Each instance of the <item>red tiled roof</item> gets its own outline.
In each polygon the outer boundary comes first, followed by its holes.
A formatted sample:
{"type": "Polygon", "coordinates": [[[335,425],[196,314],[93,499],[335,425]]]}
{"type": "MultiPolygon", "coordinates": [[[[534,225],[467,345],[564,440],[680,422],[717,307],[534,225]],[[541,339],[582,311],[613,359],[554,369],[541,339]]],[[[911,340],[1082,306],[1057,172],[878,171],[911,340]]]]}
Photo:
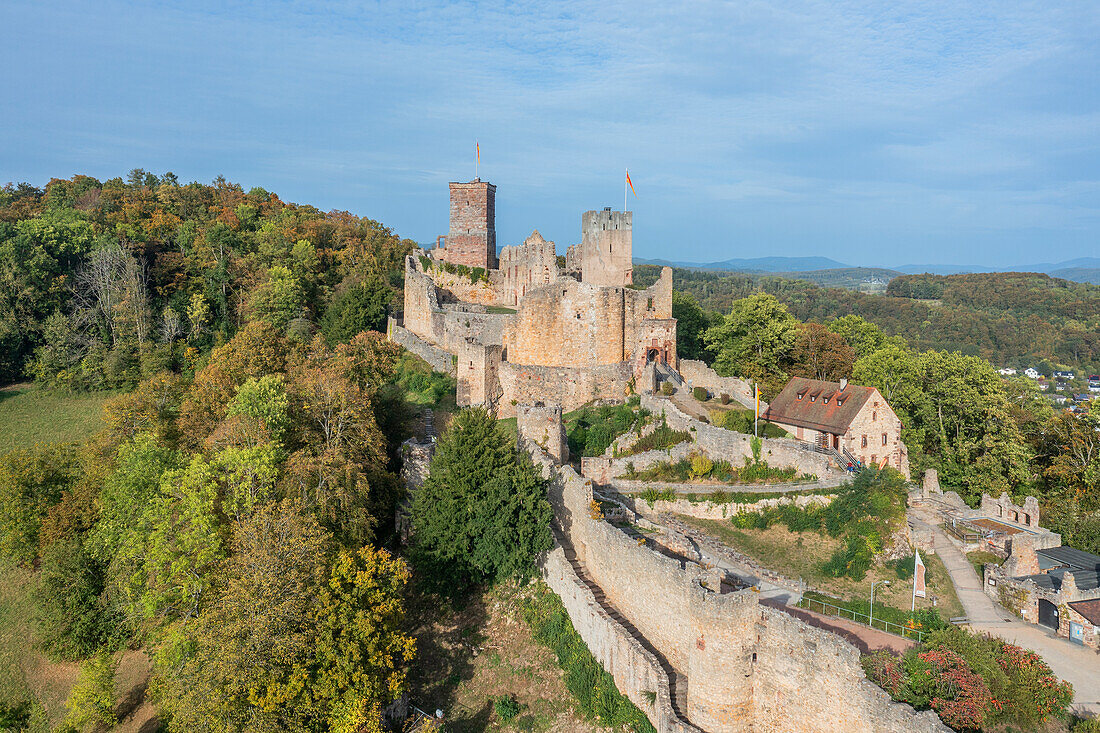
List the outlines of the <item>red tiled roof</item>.
{"type": "Polygon", "coordinates": [[[844,434],[854,418],[874,392],[873,388],[849,384],[842,390],[839,383],[796,377],[791,380],[771,403],[763,415],[769,421],[808,428],[835,434],[844,434]]]}
{"type": "Polygon", "coordinates": [[[1071,608],[1085,618],[1091,623],[1095,625],[1100,625],[1100,599],[1094,599],[1090,600],[1086,600],[1070,602],[1068,604],[1071,608]]]}

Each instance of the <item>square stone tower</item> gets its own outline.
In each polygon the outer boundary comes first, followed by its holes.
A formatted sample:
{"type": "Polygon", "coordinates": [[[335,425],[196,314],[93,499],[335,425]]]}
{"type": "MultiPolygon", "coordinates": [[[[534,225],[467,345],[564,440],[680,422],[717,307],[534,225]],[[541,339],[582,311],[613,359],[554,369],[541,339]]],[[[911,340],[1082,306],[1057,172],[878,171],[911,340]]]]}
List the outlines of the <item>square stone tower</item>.
{"type": "Polygon", "coordinates": [[[623,287],[633,283],[632,270],[632,211],[613,211],[608,207],[600,211],[587,211],[582,216],[582,242],[576,246],[582,281],[604,287],[623,287]]]}
{"type": "Polygon", "coordinates": [[[491,269],[498,268],[495,226],[495,185],[476,179],[468,183],[450,182],[450,229],[445,241],[444,249],[439,254],[440,259],[456,264],[491,269]]]}

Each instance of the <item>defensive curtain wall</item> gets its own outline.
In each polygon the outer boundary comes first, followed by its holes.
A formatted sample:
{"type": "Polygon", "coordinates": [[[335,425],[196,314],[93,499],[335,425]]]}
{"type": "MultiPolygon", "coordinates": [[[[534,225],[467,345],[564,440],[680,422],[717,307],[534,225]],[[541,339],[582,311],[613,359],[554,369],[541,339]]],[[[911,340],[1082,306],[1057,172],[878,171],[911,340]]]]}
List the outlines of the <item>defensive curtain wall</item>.
{"type": "MultiPolygon", "coordinates": [[[[702,387],[712,395],[726,394],[743,405],[753,409],[755,405],[752,387],[747,381],[734,377],[721,377],[701,360],[680,360],[679,373],[689,388],[702,387]]],[[[768,408],[767,402],[761,401],[760,407],[761,413],[768,408]]]]}
{"type": "MultiPolygon", "coordinates": [[[[483,305],[461,301],[438,282],[436,269],[426,272],[418,255],[406,258],[405,301],[402,327],[416,337],[455,356],[459,405],[490,405],[500,417],[511,417],[520,402],[556,401],[568,412],[594,399],[622,399],[634,387],[649,361],[676,364],[676,322],[671,316],[672,285],[670,268],[665,268],[656,284],[642,291],[624,287],[602,287],[563,277],[525,292],[515,313],[487,313],[483,305]]],[[[480,282],[476,288],[492,290],[492,285],[480,282]]],[[[495,295],[482,300],[498,301],[495,295]]]]}
{"type": "MultiPolygon", "coordinates": [[[[737,465],[747,458],[752,458],[752,436],[747,435],[702,422],[683,412],[669,398],[647,393],[640,396],[640,405],[656,416],[663,416],[669,426],[676,430],[687,430],[692,437],[692,443],[712,459],[722,459],[737,465]]],[[[793,467],[803,474],[813,474],[821,480],[838,473],[840,467],[835,467],[828,456],[814,451],[803,442],[788,438],[761,438],[761,459],[776,467],[793,467]]],[[[626,458],[615,462],[625,468],[626,458]]]]}
{"type": "Polygon", "coordinates": [[[647,714],[660,733],[695,731],[726,733],[745,731],[947,731],[935,714],[890,701],[888,694],[865,679],[857,649],[839,637],[806,624],[780,610],[760,605],[755,590],[721,593],[718,574],[689,561],[678,561],[644,547],[591,511],[592,485],[568,466],[559,466],[535,440],[556,433],[542,429],[520,438],[550,480],[550,497],[558,543],[541,564],[546,582],[561,597],[575,628],[624,694],[647,714]],[[668,674],[657,654],[687,679],[685,721],[672,708],[668,674]],[[578,572],[580,568],[595,583],[607,603],[639,632],[645,645],[603,608],[578,572]]]}

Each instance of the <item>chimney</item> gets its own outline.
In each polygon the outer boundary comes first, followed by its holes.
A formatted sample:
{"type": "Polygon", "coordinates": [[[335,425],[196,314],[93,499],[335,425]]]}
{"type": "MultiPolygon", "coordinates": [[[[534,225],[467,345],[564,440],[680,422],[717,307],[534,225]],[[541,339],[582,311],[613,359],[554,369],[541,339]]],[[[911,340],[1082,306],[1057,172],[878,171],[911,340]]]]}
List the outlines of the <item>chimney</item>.
{"type": "Polygon", "coordinates": [[[847,378],[842,378],[840,381],[840,391],[844,391],[846,388],[848,384],[848,382],[847,378]]]}

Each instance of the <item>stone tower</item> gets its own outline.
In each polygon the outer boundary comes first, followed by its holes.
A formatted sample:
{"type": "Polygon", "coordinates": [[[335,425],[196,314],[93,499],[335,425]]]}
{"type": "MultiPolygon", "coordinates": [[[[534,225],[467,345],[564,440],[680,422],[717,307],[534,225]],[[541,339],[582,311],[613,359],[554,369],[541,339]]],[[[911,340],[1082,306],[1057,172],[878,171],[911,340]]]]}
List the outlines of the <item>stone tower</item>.
{"type": "Polygon", "coordinates": [[[445,241],[444,249],[438,253],[439,258],[452,263],[488,269],[498,268],[495,226],[495,185],[476,179],[467,183],[453,182],[449,183],[450,195],[450,229],[445,241]]]}
{"type": "Polygon", "coordinates": [[[632,211],[613,211],[608,207],[600,211],[587,211],[582,216],[582,242],[576,246],[582,281],[604,287],[623,287],[633,283],[632,270],[632,211]]]}

